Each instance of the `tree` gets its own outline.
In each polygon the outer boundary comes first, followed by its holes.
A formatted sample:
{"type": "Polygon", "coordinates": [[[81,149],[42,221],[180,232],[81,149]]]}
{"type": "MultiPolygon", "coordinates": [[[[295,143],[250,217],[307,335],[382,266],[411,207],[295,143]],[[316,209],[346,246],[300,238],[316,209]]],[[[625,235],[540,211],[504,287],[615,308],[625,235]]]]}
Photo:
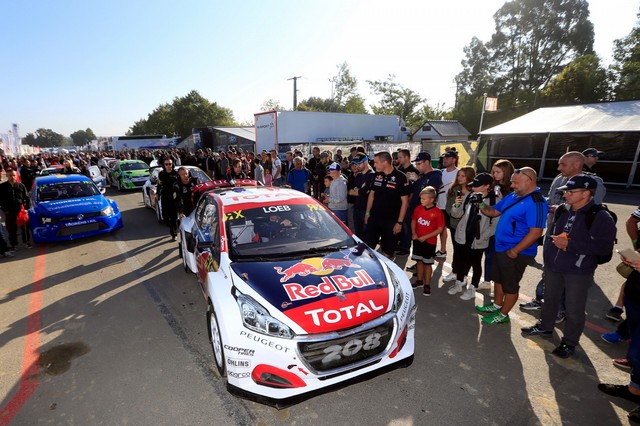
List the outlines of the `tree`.
{"type": "Polygon", "coordinates": [[[79,130],[71,134],[70,137],[72,139],[72,143],[77,146],[81,146],[86,145],[91,141],[97,139],[93,131],[89,127],[85,130],[79,130]]]}
{"type": "Polygon", "coordinates": [[[260,108],[260,111],[284,111],[285,109],[280,103],[280,101],[272,99],[268,99],[263,102],[260,108]]]}
{"type": "Polygon", "coordinates": [[[500,110],[488,118],[494,125],[530,111],[537,106],[538,94],[570,63],[576,58],[593,53],[594,34],[586,0],[513,0],[505,3],[494,15],[496,30],[490,41],[484,44],[475,37],[464,50],[465,58],[462,62],[463,70],[456,77],[457,89],[456,112],[465,114],[461,120],[469,128],[478,128],[483,93],[499,97],[500,110]]]}
{"type": "Polygon", "coordinates": [[[577,58],[564,68],[561,73],[557,75],[541,93],[541,100],[544,105],[561,105],[600,102],[607,99],[609,90],[609,86],[607,76],[607,72],[600,64],[600,60],[596,54],[590,54],[577,58]]]}
{"type": "Polygon", "coordinates": [[[386,81],[367,81],[373,93],[381,97],[378,105],[370,105],[374,114],[391,115],[398,115],[408,125],[412,127],[415,125],[421,125],[420,118],[416,116],[416,111],[425,101],[418,93],[399,84],[395,80],[395,75],[390,74],[386,81]]]}
{"type": "Polygon", "coordinates": [[[232,111],[209,101],[200,95],[197,91],[193,90],[184,97],[176,97],[171,104],[162,104],[149,114],[147,119],[143,119],[136,121],[126,134],[161,134],[169,136],[183,136],[190,135],[193,127],[214,126],[226,126],[235,124],[232,111]]]}
{"type": "Polygon", "coordinates": [[[47,147],[53,147],[64,146],[65,139],[63,135],[57,133],[50,129],[39,128],[33,133],[29,133],[22,139],[22,143],[28,145],[32,146],[47,147]]]}
{"type": "Polygon", "coordinates": [[[357,93],[357,79],[352,76],[347,63],[346,62],[337,66],[338,70],[338,75],[329,80],[335,85],[332,88],[332,98],[311,97],[300,102],[296,109],[300,111],[337,112],[364,114],[368,114],[363,98],[357,93]]]}
{"type": "MultiPolygon", "coordinates": [[[[610,69],[613,82],[613,95],[614,99],[620,101],[640,98],[640,22],[637,22],[629,35],[614,42],[613,62],[610,69]]],[[[637,17],[640,18],[640,13],[637,17]]]]}

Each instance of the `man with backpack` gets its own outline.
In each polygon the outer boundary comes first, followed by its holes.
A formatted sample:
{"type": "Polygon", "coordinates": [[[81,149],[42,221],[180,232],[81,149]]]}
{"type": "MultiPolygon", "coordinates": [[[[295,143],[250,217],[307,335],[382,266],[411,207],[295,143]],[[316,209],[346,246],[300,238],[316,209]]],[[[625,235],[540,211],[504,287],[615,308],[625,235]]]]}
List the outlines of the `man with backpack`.
{"type": "Polygon", "coordinates": [[[552,336],[561,297],[565,293],[566,321],[563,337],[559,346],[554,349],[553,354],[562,358],[567,358],[573,355],[584,328],[587,294],[592,282],[595,270],[600,263],[610,260],[616,235],[615,220],[605,207],[595,203],[594,199],[597,183],[593,177],[583,174],[574,176],[557,189],[564,192],[565,203],[558,206],[549,229],[551,242],[545,245],[543,250],[545,283],[544,298],[540,322],[530,327],[522,328],[523,336],[552,336]]]}

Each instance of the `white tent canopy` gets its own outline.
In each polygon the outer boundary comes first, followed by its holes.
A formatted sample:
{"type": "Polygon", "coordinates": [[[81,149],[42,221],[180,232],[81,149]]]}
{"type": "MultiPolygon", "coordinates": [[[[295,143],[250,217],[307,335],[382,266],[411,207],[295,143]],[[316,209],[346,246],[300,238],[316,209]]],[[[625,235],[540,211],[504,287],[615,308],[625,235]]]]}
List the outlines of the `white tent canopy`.
{"type": "Polygon", "coordinates": [[[632,101],[590,104],[583,105],[540,108],[532,112],[502,124],[482,131],[481,135],[554,133],[587,133],[620,132],[635,132],[640,131],[640,100],[632,101]]]}

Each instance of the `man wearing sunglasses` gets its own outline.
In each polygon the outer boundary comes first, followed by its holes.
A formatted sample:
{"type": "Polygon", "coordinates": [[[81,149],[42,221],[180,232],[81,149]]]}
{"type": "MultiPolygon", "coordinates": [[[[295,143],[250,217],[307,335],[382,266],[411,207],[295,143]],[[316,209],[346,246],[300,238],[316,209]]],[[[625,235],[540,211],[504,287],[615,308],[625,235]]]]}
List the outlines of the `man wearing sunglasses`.
{"type": "Polygon", "coordinates": [[[537,177],[536,171],[528,166],[515,171],[511,178],[512,193],[506,196],[494,206],[480,204],[481,212],[487,216],[494,217],[500,216],[495,233],[496,252],[492,261],[492,273],[494,277],[494,304],[482,306],[476,306],[477,311],[483,314],[482,322],[488,324],[498,324],[509,323],[509,312],[518,300],[520,281],[527,266],[533,262],[537,252],[537,241],[544,229],[548,211],[548,206],[536,183],[537,177]]]}
{"type": "Polygon", "coordinates": [[[548,228],[550,243],[545,245],[543,252],[545,281],[544,298],[540,322],[530,327],[522,328],[523,336],[552,336],[561,298],[565,297],[566,319],[563,337],[560,344],[552,353],[560,358],[567,358],[573,355],[584,328],[585,320],[585,311],[588,291],[592,284],[595,270],[598,265],[598,256],[604,256],[612,251],[616,233],[615,221],[605,209],[596,210],[591,227],[587,221],[587,215],[593,214],[590,209],[595,205],[593,197],[597,183],[591,176],[580,174],[568,180],[566,184],[557,189],[564,193],[565,203],[554,215],[551,226],[548,228]]]}
{"type": "Polygon", "coordinates": [[[590,173],[594,173],[593,168],[597,163],[600,157],[604,155],[604,152],[598,150],[594,148],[589,148],[581,152],[585,158],[584,165],[582,171],[590,173]]]}

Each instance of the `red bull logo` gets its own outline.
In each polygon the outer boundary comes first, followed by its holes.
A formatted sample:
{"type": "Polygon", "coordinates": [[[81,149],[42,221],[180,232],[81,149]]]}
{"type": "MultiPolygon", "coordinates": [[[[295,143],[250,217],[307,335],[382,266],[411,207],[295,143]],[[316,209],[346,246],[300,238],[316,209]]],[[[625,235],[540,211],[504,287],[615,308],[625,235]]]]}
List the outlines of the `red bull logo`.
{"type": "Polygon", "coordinates": [[[347,254],[342,258],[313,258],[305,259],[285,269],[278,267],[274,267],[274,268],[278,274],[282,275],[280,282],[286,282],[297,276],[306,276],[310,274],[319,275],[327,275],[331,273],[335,270],[340,270],[344,267],[357,268],[361,268],[361,266],[353,263],[347,254]]]}
{"type": "Polygon", "coordinates": [[[346,277],[342,275],[335,275],[327,277],[323,277],[321,283],[317,285],[311,285],[303,286],[298,283],[288,283],[283,286],[288,296],[291,301],[303,300],[315,298],[321,295],[337,294],[342,296],[340,300],[346,299],[343,293],[355,288],[362,288],[375,285],[376,284],[370,275],[364,270],[355,271],[355,277],[346,277]]]}

